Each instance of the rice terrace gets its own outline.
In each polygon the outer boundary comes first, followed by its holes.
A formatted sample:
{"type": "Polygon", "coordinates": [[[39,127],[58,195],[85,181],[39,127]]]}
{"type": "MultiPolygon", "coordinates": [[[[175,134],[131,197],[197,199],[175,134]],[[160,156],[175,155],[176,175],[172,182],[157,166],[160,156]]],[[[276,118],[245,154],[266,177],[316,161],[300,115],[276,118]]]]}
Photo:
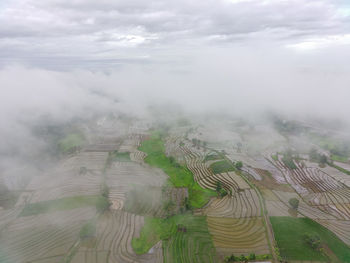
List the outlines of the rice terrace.
{"type": "MultiPolygon", "coordinates": [[[[223,119],[189,120],[182,116],[170,121],[143,120],[108,116],[89,123],[89,129],[82,129],[79,125],[74,127],[75,133],[63,134],[57,145],[58,157],[54,166],[24,182],[21,188],[9,190],[3,182],[0,203],[0,262],[13,263],[27,262],[36,263],[105,263],[144,262],[189,262],[193,263],[238,262],[350,262],[350,189],[349,162],[350,152],[344,152],[342,162],[323,146],[315,130],[300,123],[294,123],[303,133],[292,132],[276,120],[273,127],[266,127],[231,118],[223,119]],[[292,137],[306,141],[302,149],[293,143],[292,137]],[[255,145],[257,138],[263,140],[268,135],[269,143],[265,145],[255,145]],[[213,136],[213,127],[217,127],[222,132],[217,136],[213,136]]],[[[326,139],[331,141],[336,134],[330,134],[326,139]]]]}

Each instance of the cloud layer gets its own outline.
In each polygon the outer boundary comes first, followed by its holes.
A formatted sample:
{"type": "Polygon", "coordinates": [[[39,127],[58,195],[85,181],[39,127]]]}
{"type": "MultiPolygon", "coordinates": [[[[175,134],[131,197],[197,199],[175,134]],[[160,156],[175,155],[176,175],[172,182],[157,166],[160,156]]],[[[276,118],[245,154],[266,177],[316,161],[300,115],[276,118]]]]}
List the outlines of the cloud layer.
{"type": "Polygon", "coordinates": [[[94,69],[115,67],[126,64],[151,63],[172,59],[184,49],[195,49],[199,46],[215,46],[228,45],[232,47],[260,43],[279,46],[286,46],[298,49],[315,48],[333,45],[347,45],[350,33],[349,22],[350,6],[339,0],[294,0],[290,1],[282,0],[176,0],[153,0],[149,1],[137,0],[108,1],[78,0],[49,0],[45,1],[25,0],[4,1],[0,7],[0,54],[3,64],[18,62],[63,70],[76,67],[94,69]]]}

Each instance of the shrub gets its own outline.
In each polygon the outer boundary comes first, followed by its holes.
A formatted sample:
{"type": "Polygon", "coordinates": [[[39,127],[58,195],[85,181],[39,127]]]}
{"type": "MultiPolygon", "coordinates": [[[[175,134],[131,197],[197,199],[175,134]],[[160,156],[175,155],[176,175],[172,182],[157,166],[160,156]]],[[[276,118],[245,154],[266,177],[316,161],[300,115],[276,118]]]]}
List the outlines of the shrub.
{"type": "Polygon", "coordinates": [[[304,237],[305,242],[313,249],[315,250],[319,250],[321,245],[321,241],[320,237],[316,234],[305,234],[304,237]]]}
{"type": "Polygon", "coordinates": [[[296,198],[292,198],[289,200],[289,204],[291,205],[293,209],[297,210],[299,205],[299,200],[296,198]]]}
{"type": "Polygon", "coordinates": [[[256,259],[256,255],[253,253],[251,253],[248,258],[250,260],[255,260],[256,259]]]}
{"type": "Polygon", "coordinates": [[[107,198],[103,196],[102,196],[98,198],[96,202],[96,209],[98,213],[102,213],[109,209],[110,205],[110,204],[107,198]]]}
{"type": "Polygon", "coordinates": [[[235,163],[235,167],[239,170],[243,167],[243,163],[240,161],[239,161],[235,163]]]}
{"type": "Polygon", "coordinates": [[[227,256],[225,259],[225,262],[235,262],[236,260],[236,258],[232,253],[231,256],[227,256]]]}

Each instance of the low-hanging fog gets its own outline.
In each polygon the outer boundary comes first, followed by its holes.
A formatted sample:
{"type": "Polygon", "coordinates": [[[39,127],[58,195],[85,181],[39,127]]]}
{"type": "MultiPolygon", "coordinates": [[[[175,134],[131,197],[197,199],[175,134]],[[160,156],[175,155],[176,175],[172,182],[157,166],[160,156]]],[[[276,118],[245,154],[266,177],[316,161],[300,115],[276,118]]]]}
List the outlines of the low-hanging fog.
{"type": "Polygon", "coordinates": [[[114,112],[120,112],[145,118],[149,113],[147,109],[151,105],[176,105],[185,112],[196,113],[220,112],[242,117],[260,118],[261,114],[268,111],[298,119],[315,118],[328,120],[336,119],[349,124],[350,70],[350,30],[349,25],[350,7],[345,1],[335,0],[309,1],[256,0],[154,1],[55,1],[14,0],[1,2],[0,7],[0,156],[0,173],[14,173],[20,167],[26,167],[29,174],[33,155],[41,155],[48,150],[45,140],[34,132],[36,126],[57,125],[114,112]]]}

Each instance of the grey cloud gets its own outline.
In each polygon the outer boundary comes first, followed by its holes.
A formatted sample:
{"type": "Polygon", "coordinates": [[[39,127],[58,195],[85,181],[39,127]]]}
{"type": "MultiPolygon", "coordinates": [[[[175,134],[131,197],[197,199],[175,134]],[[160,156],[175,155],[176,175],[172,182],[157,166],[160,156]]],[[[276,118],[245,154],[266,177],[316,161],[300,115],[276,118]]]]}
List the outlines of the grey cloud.
{"type": "MultiPolygon", "coordinates": [[[[24,60],[27,55],[34,52],[45,56],[55,58],[61,53],[83,57],[89,56],[110,50],[122,50],[128,47],[136,47],[144,48],[144,54],[151,53],[154,49],[165,48],[178,48],[182,46],[201,45],[210,39],[210,45],[226,42],[233,44],[262,39],[269,39],[273,42],[283,44],[291,40],[303,39],[311,37],[350,33],[349,24],[349,18],[340,15],[339,10],[343,6],[337,1],[305,1],[301,0],[285,1],[259,1],[255,0],[230,3],[230,0],[176,1],[171,0],[163,1],[151,1],[135,0],[131,1],[51,0],[45,1],[23,0],[7,2],[0,10],[0,47],[7,50],[7,57],[13,56],[17,60],[20,53],[24,60]]],[[[121,59],[112,52],[113,59],[121,59]]],[[[135,51],[126,51],[125,55],[135,51]]]]}

